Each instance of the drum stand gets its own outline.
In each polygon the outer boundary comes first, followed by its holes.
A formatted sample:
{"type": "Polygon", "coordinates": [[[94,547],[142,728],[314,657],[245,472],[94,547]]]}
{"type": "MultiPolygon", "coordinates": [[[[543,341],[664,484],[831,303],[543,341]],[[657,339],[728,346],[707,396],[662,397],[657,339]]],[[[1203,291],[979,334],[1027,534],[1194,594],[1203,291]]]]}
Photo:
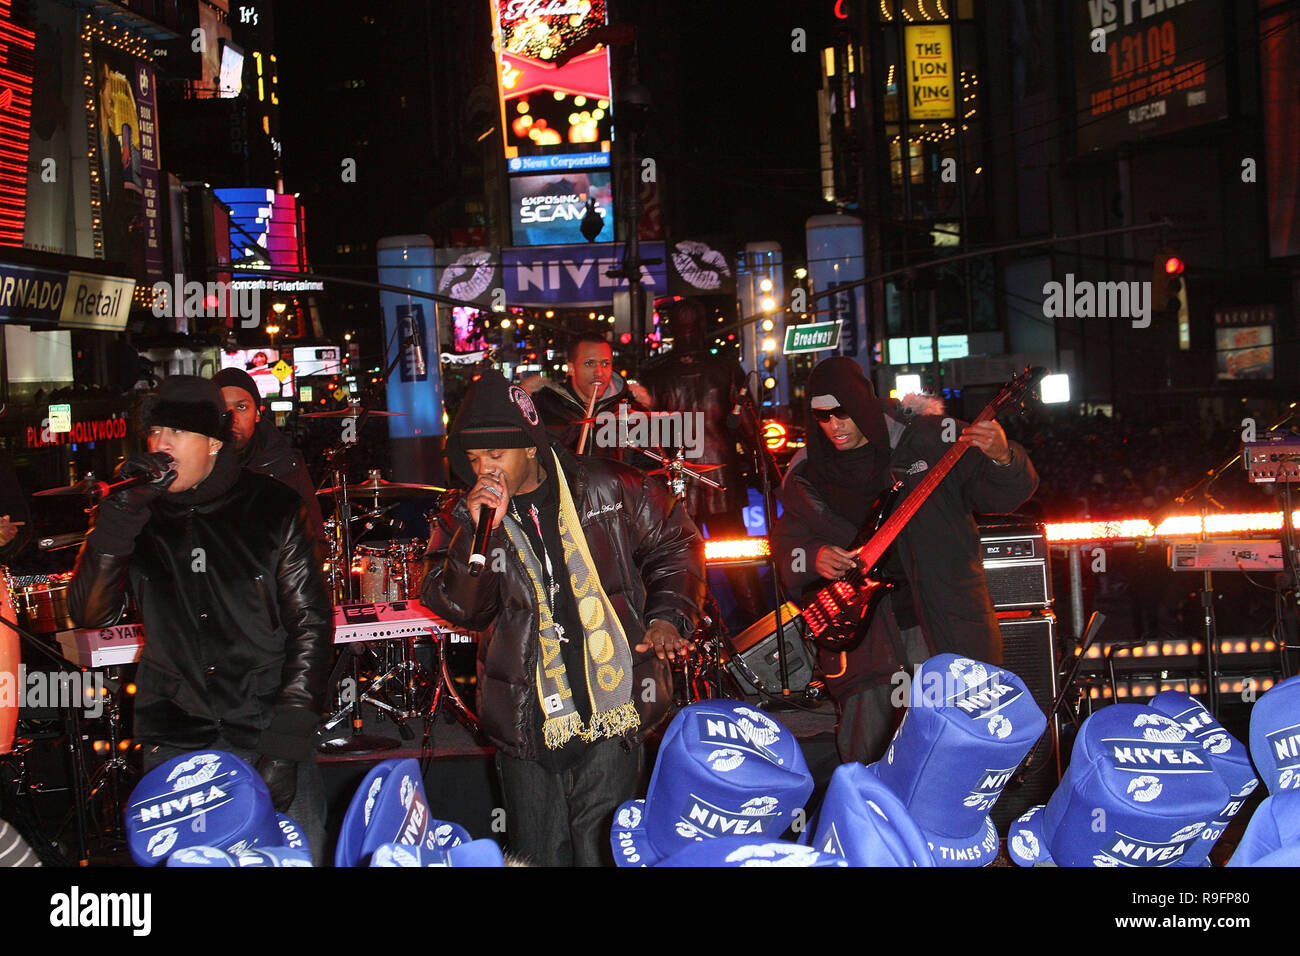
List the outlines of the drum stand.
{"type": "Polygon", "coordinates": [[[461,698],[448,671],[444,644],[448,635],[434,631],[432,635],[435,672],[438,678],[431,705],[425,715],[425,731],[421,746],[421,756],[422,770],[427,772],[428,766],[434,755],[433,730],[440,712],[445,712],[448,719],[456,719],[467,730],[476,735],[481,735],[482,729],[478,719],[461,698]]]}

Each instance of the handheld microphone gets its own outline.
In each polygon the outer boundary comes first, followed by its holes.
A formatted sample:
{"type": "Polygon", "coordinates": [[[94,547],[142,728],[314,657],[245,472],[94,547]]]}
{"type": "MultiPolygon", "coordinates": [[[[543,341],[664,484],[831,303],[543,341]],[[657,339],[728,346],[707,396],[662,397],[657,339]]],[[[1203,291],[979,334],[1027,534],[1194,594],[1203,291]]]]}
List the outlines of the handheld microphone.
{"type": "Polygon", "coordinates": [[[476,578],[482,570],[486,563],[486,548],[488,539],[491,534],[493,523],[493,509],[486,505],[481,505],[474,536],[471,555],[469,559],[469,575],[476,578]]]}
{"type": "Polygon", "coordinates": [[[144,474],[139,474],[112,482],[97,481],[90,486],[89,493],[92,499],[98,501],[118,491],[146,484],[162,482],[175,473],[175,464],[171,463],[161,471],[155,468],[144,474]]]}

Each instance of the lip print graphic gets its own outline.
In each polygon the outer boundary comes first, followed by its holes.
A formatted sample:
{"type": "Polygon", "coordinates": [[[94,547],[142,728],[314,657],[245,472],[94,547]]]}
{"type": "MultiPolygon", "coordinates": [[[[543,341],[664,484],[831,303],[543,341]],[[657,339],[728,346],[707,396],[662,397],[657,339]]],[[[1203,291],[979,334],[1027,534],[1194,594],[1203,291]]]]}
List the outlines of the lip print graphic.
{"type": "Polygon", "coordinates": [[[168,776],[168,782],[172,783],[174,791],[183,790],[210,781],[220,772],[220,756],[214,753],[201,753],[176,765],[168,776]]]}
{"type": "Polygon", "coordinates": [[[702,242],[690,240],[684,240],[676,243],[671,256],[674,266],[681,277],[694,288],[705,290],[714,290],[719,289],[725,279],[730,279],[731,275],[725,255],[702,242]]]}
{"type": "Polygon", "coordinates": [[[462,254],[452,263],[444,268],[438,291],[462,300],[474,300],[480,297],[489,287],[495,274],[491,253],[482,249],[462,254]]]}
{"type": "Polygon", "coordinates": [[[1036,858],[1040,851],[1039,842],[1031,830],[1020,829],[1011,838],[1012,847],[1018,855],[1028,858],[1036,858]]]}
{"type": "Polygon", "coordinates": [[[1135,801],[1143,803],[1150,802],[1158,797],[1164,788],[1157,777],[1149,775],[1142,775],[1133,779],[1128,783],[1126,791],[1135,801]]]}
{"type": "Polygon", "coordinates": [[[712,769],[716,772],[728,772],[742,765],[745,759],[744,753],[734,748],[721,748],[711,752],[706,759],[712,769]]]}

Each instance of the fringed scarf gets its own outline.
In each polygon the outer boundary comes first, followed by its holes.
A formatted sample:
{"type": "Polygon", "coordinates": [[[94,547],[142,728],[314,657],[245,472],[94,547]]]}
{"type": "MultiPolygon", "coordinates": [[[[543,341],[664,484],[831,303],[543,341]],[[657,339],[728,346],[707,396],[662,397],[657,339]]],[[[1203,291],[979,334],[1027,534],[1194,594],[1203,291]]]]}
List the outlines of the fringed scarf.
{"type": "Polygon", "coordinates": [[[553,454],[559,501],[559,531],[567,574],[583,630],[584,668],[592,714],[587,726],[575,707],[561,650],[561,641],[544,587],[543,567],[522,527],[509,515],[504,527],[522,559],[536,593],[540,627],[540,653],[535,677],[538,696],[544,713],[543,738],[547,749],[559,749],[575,736],[589,742],[602,738],[623,736],[641,723],[632,698],[632,658],[629,643],[615,610],[604,591],[580,524],[580,520],[559,461],[553,454]]]}

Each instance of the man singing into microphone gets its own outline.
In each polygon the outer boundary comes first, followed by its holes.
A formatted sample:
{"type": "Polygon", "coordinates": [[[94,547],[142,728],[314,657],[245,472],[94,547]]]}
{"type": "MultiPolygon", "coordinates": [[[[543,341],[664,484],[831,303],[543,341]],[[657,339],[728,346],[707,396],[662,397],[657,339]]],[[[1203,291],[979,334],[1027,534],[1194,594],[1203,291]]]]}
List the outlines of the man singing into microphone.
{"type": "Polygon", "coordinates": [[[107,627],[119,621],[128,587],[134,596],[147,637],[138,670],[134,717],[136,738],[143,744],[145,770],[191,750],[214,748],[230,752],[255,765],[267,783],[276,808],[292,817],[306,834],[319,863],[324,847],[324,796],[311,745],[322,703],[332,638],[331,610],[305,505],[295,491],[275,479],[241,468],[222,394],[214,383],[194,376],[167,377],[142,410],[149,451],[128,457],[118,475],[140,483],[116,489],[99,503],[91,531],[81,549],[69,591],[69,611],[79,627],[107,627]]]}
{"type": "Polygon", "coordinates": [[[703,545],[697,529],[662,484],[619,462],[574,456],[550,440],[528,393],[490,372],[472,386],[446,440],[451,469],[471,491],[447,503],[432,530],[421,601],[442,618],[481,633],[478,658],[479,714],[485,731],[497,748],[497,766],[505,796],[510,850],[538,865],[608,865],[609,831],[615,807],[635,795],[643,766],[642,741],[666,715],[672,698],[670,662],[689,648],[704,593],[703,545]],[[474,531],[485,510],[491,523],[481,574],[469,572],[474,531]]]}

